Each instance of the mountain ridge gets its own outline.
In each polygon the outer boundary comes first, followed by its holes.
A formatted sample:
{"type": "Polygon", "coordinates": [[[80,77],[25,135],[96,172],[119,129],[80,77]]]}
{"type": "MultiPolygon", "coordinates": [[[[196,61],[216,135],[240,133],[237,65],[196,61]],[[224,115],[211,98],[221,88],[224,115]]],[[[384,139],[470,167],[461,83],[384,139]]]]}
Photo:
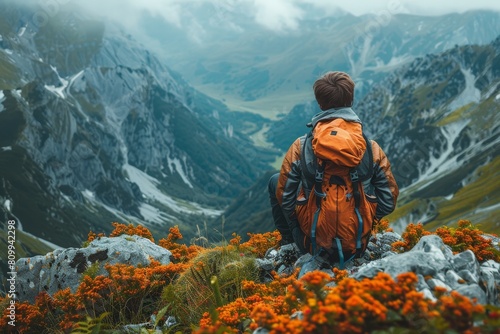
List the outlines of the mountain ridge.
{"type": "Polygon", "coordinates": [[[154,230],[162,230],[174,224],[184,225],[188,235],[195,236],[196,226],[189,222],[217,215],[227,203],[258,176],[260,168],[273,159],[272,151],[251,147],[251,139],[228,120],[232,117],[224,104],[194,90],[178,74],[174,74],[153,55],[119,28],[75,14],[72,10],[63,8],[44,25],[38,27],[28,20],[33,14],[33,8],[11,3],[0,5],[5,20],[0,26],[0,89],[1,94],[0,129],[0,163],[4,185],[0,190],[0,203],[12,202],[11,210],[1,206],[2,216],[9,217],[13,214],[19,218],[27,231],[61,246],[75,245],[85,239],[84,230],[108,229],[106,222],[117,220],[146,223],[154,230]],[[259,154],[262,160],[251,163],[247,158],[259,154]]]}

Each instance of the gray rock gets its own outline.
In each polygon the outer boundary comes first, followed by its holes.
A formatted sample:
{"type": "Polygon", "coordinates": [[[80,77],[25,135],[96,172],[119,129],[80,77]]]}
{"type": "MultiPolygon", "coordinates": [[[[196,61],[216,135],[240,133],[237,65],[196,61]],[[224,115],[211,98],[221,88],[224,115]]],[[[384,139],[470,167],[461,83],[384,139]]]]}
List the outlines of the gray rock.
{"type": "Polygon", "coordinates": [[[418,274],[417,277],[418,278],[417,285],[416,287],[417,291],[421,291],[425,289],[429,289],[429,287],[425,280],[424,276],[423,276],[420,274],[418,274]]]}
{"type": "Polygon", "coordinates": [[[149,264],[151,258],[163,264],[170,263],[171,252],[155,244],[149,240],[138,236],[122,235],[118,237],[95,239],[87,248],[78,248],[59,249],[45,255],[19,259],[16,264],[18,275],[16,286],[19,300],[33,302],[39,292],[46,291],[51,295],[57,291],[69,287],[74,293],[79,285],[82,275],[91,264],[98,262],[98,274],[108,274],[104,268],[106,264],[122,263],[136,266],[149,264]]]}
{"type": "Polygon", "coordinates": [[[374,261],[359,269],[357,273],[352,276],[358,279],[365,277],[373,277],[378,271],[384,271],[390,274],[394,279],[399,273],[412,272],[425,276],[429,275],[434,276],[440,272],[444,272],[450,268],[450,264],[446,260],[442,252],[438,250],[433,252],[425,252],[421,250],[412,250],[412,251],[374,261]]]}
{"type": "Polygon", "coordinates": [[[459,288],[455,290],[462,295],[467,297],[471,299],[476,299],[477,303],[482,304],[486,304],[487,302],[487,297],[484,291],[476,284],[472,284],[470,285],[466,285],[459,287],[459,288]]]}
{"type": "Polygon", "coordinates": [[[292,319],[304,320],[304,315],[302,311],[297,311],[293,313],[290,317],[292,319]]]}
{"type": "Polygon", "coordinates": [[[450,261],[454,256],[452,251],[450,247],[444,244],[444,243],[440,237],[436,235],[429,235],[421,238],[411,251],[423,251],[429,253],[442,253],[446,260],[450,261]]]}
{"type": "Polygon", "coordinates": [[[498,298],[498,292],[497,287],[494,276],[492,272],[487,270],[482,270],[480,274],[480,280],[482,284],[486,289],[486,296],[488,303],[498,305],[500,304],[498,298]]]}
{"type": "Polygon", "coordinates": [[[457,289],[463,285],[464,284],[459,282],[462,280],[464,280],[453,270],[448,270],[445,277],[445,283],[450,286],[453,290],[457,289]]]}
{"type": "Polygon", "coordinates": [[[443,282],[445,282],[446,281],[445,274],[441,272],[439,272],[435,275],[434,279],[435,278],[443,282]]]}
{"type": "Polygon", "coordinates": [[[299,258],[295,265],[296,269],[298,267],[302,268],[301,269],[298,276],[298,279],[307,273],[312,271],[319,270],[323,271],[327,273],[333,277],[333,273],[331,269],[333,266],[318,256],[313,257],[309,253],[299,258]],[[325,270],[325,268],[329,268],[325,270]]]}
{"type": "Polygon", "coordinates": [[[280,247],[275,258],[276,264],[278,266],[282,264],[286,265],[287,266],[292,266],[297,260],[301,255],[299,250],[296,244],[294,243],[290,243],[292,244],[287,244],[280,247]]]}
{"type": "Polygon", "coordinates": [[[423,294],[425,296],[423,297],[432,301],[436,301],[437,300],[429,288],[426,288],[421,291],[423,294]]]}
{"type": "Polygon", "coordinates": [[[492,274],[494,279],[497,285],[498,284],[500,287],[500,271],[493,267],[481,267],[480,270],[480,277],[482,272],[488,272],[492,274]]]}
{"type": "Polygon", "coordinates": [[[384,253],[381,256],[381,258],[384,258],[396,255],[398,254],[392,251],[388,251],[384,253]]]}
{"type": "Polygon", "coordinates": [[[440,280],[435,278],[432,278],[426,281],[429,287],[431,290],[435,290],[437,287],[441,287],[447,289],[445,290],[450,291],[452,290],[450,286],[447,285],[447,284],[440,280]]]}
{"type": "Polygon", "coordinates": [[[294,265],[294,268],[300,268],[306,263],[307,263],[311,261],[313,257],[311,254],[307,253],[298,258],[294,265]]]}
{"type": "Polygon", "coordinates": [[[375,252],[379,249],[378,248],[377,244],[371,241],[370,241],[367,247],[367,249],[371,252],[375,252]]]}
{"type": "Polygon", "coordinates": [[[492,260],[488,260],[481,264],[481,267],[488,267],[498,269],[496,270],[500,271],[500,263],[498,263],[492,260]]]}
{"type": "Polygon", "coordinates": [[[379,240],[381,244],[392,245],[394,242],[403,240],[402,239],[402,238],[398,233],[392,232],[386,232],[381,234],[379,240]]]}
{"type": "Polygon", "coordinates": [[[280,265],[277,270],[277,273],[281,275],[287,275],[292,273],[293,271],[293,267],[288,266],[284,265],[280,265]]]}
{"type": "Polygon", "coordinates": [[[277,257],[278,253],[279,252],[275,249],[273,248],[269,248],[265,255],[266,260],[267,259],[275,259],[277,257]]]}
{"type": "Polygon", "coordinates": [[[479,264],[473,252],[468,250],[453,256],[452,263],[453,268],[456,272],[460,272],[462,270],[466,270],[470,271],[474,275],[479,275],[479,264]]]}
{"type": "Polygon", "coordinates": [[[470,284],[478,284],[479,280],[478,281],[478,276],[473,274],[468,270],[465,269],[458,272],[458,275],[470,284]]]}
{"type": "Polygon", "coordinates": [[[260,259],[258,258],[255,260],[256,264],[257,268],[258,268],[265,271],[270,271],[274,270],[274,261],[270,259],[260,259]]]}

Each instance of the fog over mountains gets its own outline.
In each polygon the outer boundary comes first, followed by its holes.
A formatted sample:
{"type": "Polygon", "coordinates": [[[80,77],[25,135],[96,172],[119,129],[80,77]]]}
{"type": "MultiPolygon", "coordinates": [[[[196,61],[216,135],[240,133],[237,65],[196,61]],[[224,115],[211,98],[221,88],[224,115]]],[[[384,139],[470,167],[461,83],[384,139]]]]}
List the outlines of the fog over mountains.
{"type": "Polygon", "coordinates": [[[146,224],[156,234],[165,236],[169,227],[179,224],[188,241],[200,233],[215,241],[236,231],[241,233],[273,230],[265,184],[291,142],[307,131],[305,124],[316,111],[311,86],[317,77],[330,69],[351,72],[357,84],[355,108],[363,119],[367,132],[383,146],[392,162],[402,191],[400,206],[391,219],[399,226],[417,220],[428,222],[430,227],[452,223],[458,217],[487,225],[488,231],[500,231],[498,181],[500,78],[499,45],[500,13],[491,11],[476,11],[440,16],[419,16],[395,13],[355,16],[344,11],[323,12],[316,6],[303,4],[300,25],[294,28],[292,22],[275,32],[226,1],[219,7],[207,2],[186,5],[190,14],[199,18],[192,26],[170,24],[159,16],[144,11],[142,19],[129,24],[141,27],[142,34],[132,35],[126,27],[75,8],[73,3],[60,2],[51,12],[40,3],[28,6],[8,1],[0,4],[0,217],[17,220],[23,253],[40,253],[46,245],[78,246],[90,231],[110,231],[112,221],[146,224]]]}

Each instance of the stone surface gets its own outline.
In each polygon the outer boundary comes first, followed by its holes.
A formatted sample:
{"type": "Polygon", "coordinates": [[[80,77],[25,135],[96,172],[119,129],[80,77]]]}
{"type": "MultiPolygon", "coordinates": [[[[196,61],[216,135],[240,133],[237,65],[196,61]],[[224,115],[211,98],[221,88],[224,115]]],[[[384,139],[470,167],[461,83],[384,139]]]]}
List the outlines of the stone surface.
{"type": "Polygon", "coordinates": [[[82,275],[89,266],[97,262],[99,267],[98,274],[108,274],[104,268],[105,264],[112,264],[121,263],[136,266],[149,264],[151,258],[163,264],[170,263],[171,252],[155,244],[149,240],[138,236],[121,235],[117,237],[96,239],[84,248],[78,248],[58,249],[43,256],[37,256],[30,258],[21,258],[16,263],[18,278],[16,282],[17,296],[20,301],[27,301],[34,302],[35,296],[42,291],[46,291],[51,295],[57,291],[68,287],[74,292],[78,286],[82,275]]]}
{"type": "Polygon", "coordinates": [[[453,270],[450,270],[446,272],[445,283],[451,287],[452,289],[456,289],[462,286],[463,283],[465,283],[463,279],[453,270]]]}
{"type": "Polygon", "coordinates": [[[480,281],[485,288],[486,290],[486,296],[488,303],[498,303],[498,294],[497,283],[494,276],[492,271],[485,270],[481,270],[481,272],[479,278],[480,281]]]}
{"type": "Polygon", "coordinates": [[[452,259],[452,264],[453,268],[456,272],[460,272],[462,270],[466,270],[470,271],[474,275],[479,275],[479,264],[473,252],[469,250],[460,253],[455,255],[452,259]]]}
{"type": "Polygon", "coordinates": [[[427,280],[427,283],[430,289],[433,291],[438,287],[444,288],[448,291],[450,291],[452,290],[450,286],[449,286],[445,283],[439,279],[432,278],[432,279],[427,280]]]}
{"type": "Polygon", "coordinates": [[[353,276],[357,279],[360,279],[364,277],[372,277],[379,271],[384,271],[390,274],[395,279],[399,273],[412,272],[425,276],[429,275],[433,276],[440,272],[450,268],[450,264],[446,260],[441,252],[410,251],[396,256],[387,257],[374,261],[359,269],[359,271],[353,276]]]}
{"type": "Polygon", "coordinates": [[[478,284],[472,284],[470,285],[466,285],[459,287],[456,291],[461,294],[471,299],[476,299],[477,303],[482,304],[486,304],[487,301],[487,297],[485,293],[478,284]]]}
{"type": "Polygon", "coordinates": [[[454,256],[452,251],[450,247],[445,244],[439,236],[435,235],[429,235],[421,238],[417,244],[413,248],[411,251],[417,251],[421,250],[425,252],[429,252],[442,253],[446,260],[450,261],[454,256]],[[439,250],[439,252],[436,251],[439,250]]]}

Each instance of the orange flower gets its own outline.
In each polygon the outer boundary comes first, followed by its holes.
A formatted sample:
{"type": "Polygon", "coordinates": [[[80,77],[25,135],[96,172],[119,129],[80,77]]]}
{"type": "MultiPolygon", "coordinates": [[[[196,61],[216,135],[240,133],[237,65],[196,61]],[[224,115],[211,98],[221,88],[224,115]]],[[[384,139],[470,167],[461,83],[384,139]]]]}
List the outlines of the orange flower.
{"type": "Polygon", "coordinates": [[[251,252],[257,255],[257,257],[263,257],[268,249],[272,248],[277,246],[281,240],[281,235],[278,231],[268,232],[261,234],[257,234],[247,233],[250,238],[246,243],[241,244],[242,249],[247,249],[251,252]]]}
{"type": "Polygon", "coordinates": [[[123,234],[132,235],[137,235],[150,240],[150,241],[154,242],[154,239],[150,231],[145,227],[141,225],[136,226],[136,227],[132,224],[127,225],[116,222],[111,223],[116,228],[111,232],[112,233],[108,236],[113,237],[119,236],[123,234]]]}

